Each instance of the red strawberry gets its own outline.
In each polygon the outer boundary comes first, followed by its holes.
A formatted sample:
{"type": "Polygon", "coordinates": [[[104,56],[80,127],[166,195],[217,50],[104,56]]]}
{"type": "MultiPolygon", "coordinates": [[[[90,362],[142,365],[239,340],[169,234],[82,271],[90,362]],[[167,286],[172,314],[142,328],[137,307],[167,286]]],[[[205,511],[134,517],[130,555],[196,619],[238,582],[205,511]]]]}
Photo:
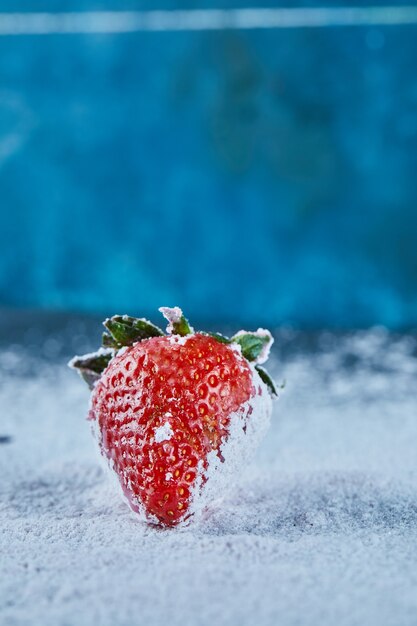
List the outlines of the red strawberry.
{"type": "Polygon", "coordinates": [[[131,508],[149,521],[171,526],[187,520],[208,501],[223,495],[218,478],[227,479],[239,459],[246,463],[251,450],[264,432],[270,413],[269,393],[276,394],[273,383],[264,370],[254,363],[266,360],[272,338],[269,332],[260,329],[255,333],[240,332],[230,340],[222,336],[194,332],[179,309],[161,308],[169,322],[167,335],[148,321],[126,316],[115,316],[103,322],[107,330],[103,337],[103,348],[97,353],[73,359],[69,364],[79,370],[92,389],[91,407],[89,417],[93,421],[101,452],[116,474],[131,508]]]}

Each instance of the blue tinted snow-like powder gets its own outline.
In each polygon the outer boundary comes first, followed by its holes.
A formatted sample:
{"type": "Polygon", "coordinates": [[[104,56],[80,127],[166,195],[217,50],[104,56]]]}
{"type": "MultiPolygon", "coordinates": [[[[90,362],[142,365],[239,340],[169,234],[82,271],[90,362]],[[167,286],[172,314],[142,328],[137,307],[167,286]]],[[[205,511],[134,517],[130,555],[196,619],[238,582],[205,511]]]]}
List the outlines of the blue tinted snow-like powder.
{"type": "Polygon", "coordinates": [[[415,472],[417,431],[415,384],[417,375],[416,340],[410,337],[394,338],[380,330],[346,336],[320,335],[311,350],[300,335],[279,338],[272,356],[272,369],[278,379],[286,378],[288,385],[274,408],[272,426],[251,469],[222,504],[210,509],[200,523],[180,531],[162,531],[140,524],[109,486],[96,461],[93,442],[85,418],[89,393],[72,371],[39,363],[35,374],[19,375],[20,354],[7,349],[0,353],[1,432],[11,437],[10,443],[0,447],[0,623],[10,625],[96,624],[114,626],[129,624],[164,625],[268,625],[411,626],[417,622],[417,480],[415,472]],[[284,343],[292,349],[279,351],[284,343]]]}

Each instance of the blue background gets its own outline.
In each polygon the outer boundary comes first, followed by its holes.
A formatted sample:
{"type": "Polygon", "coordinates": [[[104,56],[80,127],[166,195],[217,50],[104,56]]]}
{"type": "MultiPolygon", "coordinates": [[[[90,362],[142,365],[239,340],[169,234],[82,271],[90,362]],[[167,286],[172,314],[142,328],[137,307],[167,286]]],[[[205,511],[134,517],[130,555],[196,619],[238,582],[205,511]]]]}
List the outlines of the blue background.
{"type": "MultiPolygon", "coordinates": [[[[275,325],[284,323],[302,327],[358,327],[381,324],[394,328],[417,327],[417,26],[347,28],[27,37],[0,37],[0,305],[104,313],[125,312],[152,317],[158,305],[181,305],[191,319],[275,325]]],[[[56,9],[115,8],[108,3],[75,2],[56,9]]],[[[27,3],[1,1],[2,11],[27,9],[27,3]]],[[[117,8],[157,8],[149,4],[129,2],[117,8]]],[[[31,9],[50,9],[50,3],[43,1],[31,9]]],[[[172,1],[157,6],[173,8],[172,1]]]]}

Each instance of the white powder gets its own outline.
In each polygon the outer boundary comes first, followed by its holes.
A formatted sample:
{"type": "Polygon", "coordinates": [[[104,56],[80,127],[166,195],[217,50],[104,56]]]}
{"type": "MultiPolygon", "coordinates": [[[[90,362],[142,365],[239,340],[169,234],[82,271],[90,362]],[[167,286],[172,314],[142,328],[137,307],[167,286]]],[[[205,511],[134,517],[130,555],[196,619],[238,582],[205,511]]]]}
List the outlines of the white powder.
{"type": "Polygon", "coordinates": [[[189,334],[184,336],[176,335],[170,334],[172,335],[167,335],[166,338],[169,342],[171,345],[175,345],[182,346],[186,344],[189,339],[195,336],[194,334],[189,334]]]}
{"type": "Polygon", "coordinates": [[[173,435],[174,434],[171,426],[168,421],[163,424],[154,430],[154,438],[156,443],[160,443],[164,441],[170,440],[173,435]]]}
{"type": "MultiPolygon", "coordinates": [[[[175,324],[178,324],[183,316],[182,310],[178,307],[160,307],[159,310],[168,321],[169,322],[167,326],[166,331],[169,335],[173,333],[175,324]]],[[[191,334],[195,331],[190,327],[191,334]]]]}
{"type": "Polygon", "coordinates": [[[168,321],[173,324],[178,323],[179,323],[183,315],[183,314],[182,310],[178,307],[160,307],[159,310],[168,321]]]}
{"type": "Polygon", "coordinates": [[[9,626],[52,626],[59,624],[122,626],[139,621],[148,626],[196,624],[200,626],[276,626],[358,626],[414,626],[416,622],[417,530],[416,416],[417,342],[411,335],[402,337],[377,330],[337,336],[327,333],[320,336],[321,349],[315,353],[302,352],[303,341],[297,342],[297,333],[281,336],[285,357],[270,359],[270,368],[276,379],[287,379],[286,392],[275,406],[271,426],[247,475],[242,476],[240,487],[233,484],[222,504],[208,507],[200,523],[183,529],[161,530],[138,521],[107,483],[93,455],[94,444],[85,418],[90,391],[67,367],[46,366],[36,359],[31,376],[22,375],[29,356],[11,348],[0,352],[0,435],[11,435],[12,443],[0,447],[0,623],[9,626]]]}

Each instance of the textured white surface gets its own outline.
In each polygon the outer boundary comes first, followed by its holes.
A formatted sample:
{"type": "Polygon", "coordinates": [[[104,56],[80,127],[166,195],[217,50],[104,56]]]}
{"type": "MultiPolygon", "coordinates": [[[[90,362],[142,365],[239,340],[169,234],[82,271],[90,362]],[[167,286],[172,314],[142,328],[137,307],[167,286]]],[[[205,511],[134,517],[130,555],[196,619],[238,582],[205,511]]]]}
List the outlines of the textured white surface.
{"type": "Polygon", "coordinates": [[[113,494],[98,465],[89,428],[84,419],[88,403],[88,391],[73,371],[42,366],[37,377],[19,378],[19,355],[13,351],[0,352],[0,435],[11,435],[13,442],[0,446],[0,625],[156,625],[312,625],[411,626],[417,624],[417,455],[416,344],[412,338],[393,340],[380,330],[341,340],[336,349],[331,335],[322,335],[318,353],[294,352],[281,364],[273,362],[276,375],[287,380],[287,389],[276,406],[271,431],[261,448],[254,466],[221,508],[211,510],[199,525],[179,531],[159,531],[138,523],[118,496],[113,494]]]}

